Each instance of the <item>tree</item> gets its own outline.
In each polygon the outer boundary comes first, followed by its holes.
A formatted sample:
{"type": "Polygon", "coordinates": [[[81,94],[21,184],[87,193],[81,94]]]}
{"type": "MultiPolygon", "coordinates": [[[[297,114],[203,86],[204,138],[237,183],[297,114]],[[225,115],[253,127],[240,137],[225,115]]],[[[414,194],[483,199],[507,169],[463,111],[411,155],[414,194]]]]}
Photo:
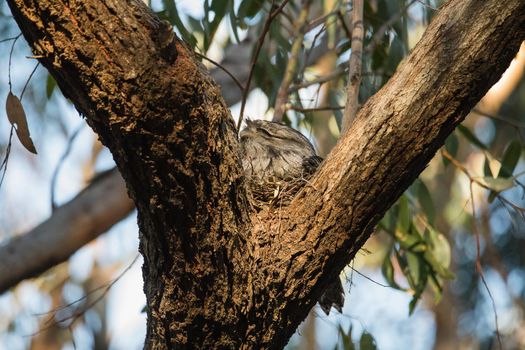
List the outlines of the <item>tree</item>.
{"type": "Polygon", "coordinates": [[[449,1],[443,6],[417,46],[386,85],[361,108],[354,123],[304,189],[284,209],[250,212],[250,199],[239,165],[236,128],[217,87],[186,44],[174,34],[171,27],[156,17],[140,2],[113,1],[108,3],[96,1],[68,4],[51,1],[26,2],[8,0],[14,17],[35,54],[112,153],[138,211],[148,318],[147,348],[157,349],[174,347],[281,348],[321,294],[325,286],[354,256],[385,212],[415,179],[455,127],[500,76],[516,53],[525,36],[525,4],[519,0],[501,2],[449,1]],[[475,24],[468,23],[464,18],[476,18],[475,24]]]}

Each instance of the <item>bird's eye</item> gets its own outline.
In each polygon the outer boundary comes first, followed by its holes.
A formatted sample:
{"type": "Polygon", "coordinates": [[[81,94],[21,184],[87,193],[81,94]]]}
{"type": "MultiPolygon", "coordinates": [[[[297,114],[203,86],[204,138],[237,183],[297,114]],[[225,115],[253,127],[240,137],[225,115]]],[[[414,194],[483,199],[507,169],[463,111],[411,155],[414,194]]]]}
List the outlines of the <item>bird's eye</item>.
{"type": "Polygon", "coordinates": [[[259,131],[265,135],[269,137],[272,137],[272,134],[268,132],[265,128],[258,128],[258,132],[259,131]]]}

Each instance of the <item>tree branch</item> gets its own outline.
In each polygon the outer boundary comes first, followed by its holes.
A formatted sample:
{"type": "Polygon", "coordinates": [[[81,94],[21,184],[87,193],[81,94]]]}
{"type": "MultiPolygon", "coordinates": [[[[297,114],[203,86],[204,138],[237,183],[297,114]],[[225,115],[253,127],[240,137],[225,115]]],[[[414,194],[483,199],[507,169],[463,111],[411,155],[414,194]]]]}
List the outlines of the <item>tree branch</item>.
{"type": "Polygon", "coordinates": [[[345,107],[343,114],[342,127],[342,134],[344,134],[350,127],[357,113],[359,102],[359,90],[361,82],[361,71],[363,47],[364,30],[363,17],[364,0],[354,0],[352,8],[352,34],[351,53],[349,67],[349,76],[346,91],[347,97],[345,107]]]}
{"type": "Polygon", "coordinates": [[[286,111],[286,104],[288,100],[288,90],[295,76],[296,71],[304,37],[306,24],[312,0],[305,0],[294,27],[295,27],[295,36],[290,53],[282,82],[277,93],[274,111],[274,115],[272,119],[275,122],[281,122],[284,114],[286,111]]]}
{"type": "Polygon", "coordinates": [[[24,279],[33,277],[53,266],[66,260],[79,249],[128,215],[134,207],[133,203],[127,196],[125,185],[118,171],[114,170],[92,183],[71,201],[55,210],[54,214],[47,220],[26,234],[14,238],[4,245],[0,245],[0,294],[24,279]]]}

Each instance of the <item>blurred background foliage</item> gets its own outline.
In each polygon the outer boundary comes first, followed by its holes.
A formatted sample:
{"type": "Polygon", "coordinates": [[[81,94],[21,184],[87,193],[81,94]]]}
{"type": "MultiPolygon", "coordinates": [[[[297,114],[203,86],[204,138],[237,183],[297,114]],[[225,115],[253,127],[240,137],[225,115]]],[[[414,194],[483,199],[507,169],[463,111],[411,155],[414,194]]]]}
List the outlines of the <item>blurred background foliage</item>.
{"type": "MultiPolygon", "coordinates": [[[[511,67],[448,140],[419,178],[387,213],[370,240],[343,274],[347,301],[342,314],[323,315],[316,306],[288,344],[289,349],[499,349],[525,349],[525,249],[523,136],[525,104],[525,51],[523,47],[511,67]]],[[[287,91],[284,122],[302,131],[315,145],[320,155],[325,156],[337,142],[348,74],[348,62],[352,38],[350,18],[351,0],[292,0],[279,12],[280,1],[260,0],[157,0],[147,4],[161,17],[169,21],[180,36],[192,47],[219,82],[234,119],[240,116],[243,92],[247,92],[246,117],[272,119],[280,89],[287,91]],[[223,68],[237,79],[221,78],[223,68]]],[[[67,263],[60,264],[34,280],[24,282],[0,297],[0,349],[106,349],[141,349],[145,333],[144,298],[141,291],[140,262],[136,262],[137,230],[133,215],[75,254],[67,263]]],[[[14,139],[4,183],[0,191],[0,244],[27,231],[51,215],[51,198],[59,205],[76,195],[95,173],[113,166],[112,159],[41,66],[30,80],[22,101],[39,155],[31,155],[14,139]],[[51,187],[54,171],[60,166],[55,185],[51,187]],[[72,152],[62,157],[68,147],[72,152]]],[[[414,46],[437,11],[442,1],[426,0],[365,0],[364,18],[365,30],[360,104],[379,91],[414,46]]],[[[19,31],[4,0],[0,5],[0,73],[0,96],[7,96],[10,77],[14,93],[19,96],[36,64],[23,37],[13,46],[19,31]]],[[[6,117],[0,119],[0,146],[6,154],[10,125],[6,117]]]]}

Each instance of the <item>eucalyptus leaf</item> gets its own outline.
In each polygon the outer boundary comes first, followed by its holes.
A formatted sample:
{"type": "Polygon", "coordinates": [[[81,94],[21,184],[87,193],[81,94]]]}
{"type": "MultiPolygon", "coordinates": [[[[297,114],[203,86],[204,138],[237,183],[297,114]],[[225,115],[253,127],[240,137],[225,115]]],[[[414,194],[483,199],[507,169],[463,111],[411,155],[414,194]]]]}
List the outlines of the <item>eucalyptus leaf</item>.
{"type": "Polygon", "coordinates": [[[340,324],[338,325],[339,333],[340,338],[341,336],[343,348],[345,350],[355,350],[355,346],[352,340],[352,327],[349,328],[348,332],[345,332],[340,324]]]}
{"type": "MultiPolygon", "coordinates": [[[[459,142],[456,133],[451,133],[447,139],[446,138],[444,149],[450,154],[454,157],[456,157],[459,146],[459,142]]],[[[444,165],[446,166],[451,163],[450,162],[447,158],[443,157],[442,157],[444,165]]]]}
{"type": "Polygon", "coordinates": [[[408,271],[407,279],[412,289],[416,290],[420,280],[421,274],[421,261],[418,255],[410,252],[406,252],[405,255],[407,263],[407,268],[408,266],[407,273],[408,271]]]}
{"type": "Polygon", "coordinates": [[[435,213],[436,215],[434,204],[430,192],[425,184],[422,180],[418,180],[417,195],[418,201],[420,205],[430,224],[433,224],[435,219],[435,213]]]}
{"type": "Polygon", "coordinates": [[[402,195],[398,201],[399,209],[399,211],[397,223],[397,229],[403,233],[408,233],[409,231],[410,226],[411,222],[410,212],[406,195],[402,195]]]}
{"type": "Polygon", "coordinates": [[[56,87],[56,82],[52,76],[50,74],[47,75],[46,86],[46,95],[47,99],[50,99],[56,87]]]}
{"type": "Polygon", "coordinates": [[[371,334],[366,331],[363,331],[359,343],[359,349],[362,350],[376,350],[377,348],[376,343],[374,338],[371,334]]]}
{"type": "Polygon", "coordinates": [[[30,152],[34,154],[38,154],[30,136],[26,115],[22,104],[19,98],[10,92],[9,91],[6,101],[6,113],[9,121],[15,128],[16,133],[19,140],[24,147],[30,152]]]}
{"type": "Polygon", "coordinates": [[[441,277],[445,279],[454,279],[455,275],[449,270],[447,266],[442,265],[440,261],[435,256],[433,251],[430,250],[424,253],[424,258],[438,275],[441,277]]]}
{"type": "Polygon", "coordinates": [[[483,150],[487,150],[488,149],[486,145],[466,127],[462,125],[457,125],[457,130],[468,140],[474,145],[483,150]]]}
{"type": "Polygon", "coordinates": [[[507,146],[504,152],[501,163],[501,167],[499,172],[498,177],[511,177],[518,162],[521,156],[522,150],[521,143],[517,140],[512,140],[507,146]]]}
{"type": "Polygon", "coordinates": [[[399,290],[403,290],[396,282],[394,276],[394,269],[391,261],[390,252],[384,259],[382,265],[382,271],[383,275],[389,286],[399,290]]]}
{"type": "Polygon", "coordinates": [[[427,230],[428,234],[427,237],[430,248],[433,255],[438,263],[442,266],[446,268],[450,266],[452,252],[451,251],[450,243],[449,242],[444,235],[431,228],[432,229],[427,230]]]}
{"type": "Polygon", "coordinates": [[[512,178],[495,178],[488,176],[484,176],[486,177],[475,177],[474,180],[477,181],[484,186],[496,192],[501,192],[508,189],[512,188],[514,186],[514,182],[512,178]]]}
{"type": "Polygon", "coordinates": [[[486,161],[485,165],[486,164],[490,172],[490,174],[486,174],[486,175],[490,175],[495,178],[498,177],[498,173],[500,172],[501,164],[501,162],[495,158],[487,151],[484,152],[484,153],[486,161]]]}

